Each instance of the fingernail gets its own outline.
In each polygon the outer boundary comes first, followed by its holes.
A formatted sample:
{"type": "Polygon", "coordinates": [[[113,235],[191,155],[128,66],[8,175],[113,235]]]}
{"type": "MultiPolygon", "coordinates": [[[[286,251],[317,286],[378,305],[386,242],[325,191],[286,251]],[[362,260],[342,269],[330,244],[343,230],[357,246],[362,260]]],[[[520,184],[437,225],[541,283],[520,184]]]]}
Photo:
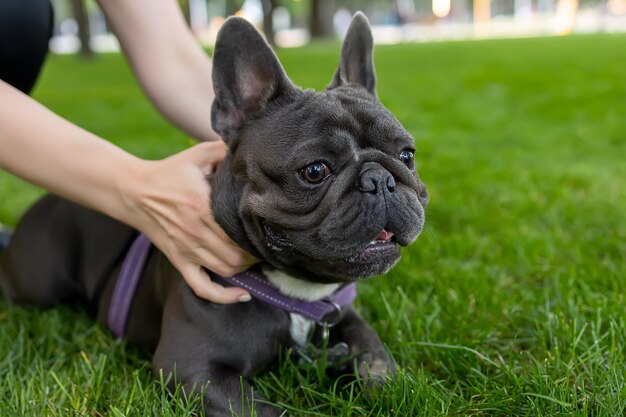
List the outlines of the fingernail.
{"type": "Polygon", "coordinates": [[[240,296],[238,300],[240,302],[247,302],[251,301],[252,297],[251,298],[250,294],[246,294],[241,296],[240,296]]]}

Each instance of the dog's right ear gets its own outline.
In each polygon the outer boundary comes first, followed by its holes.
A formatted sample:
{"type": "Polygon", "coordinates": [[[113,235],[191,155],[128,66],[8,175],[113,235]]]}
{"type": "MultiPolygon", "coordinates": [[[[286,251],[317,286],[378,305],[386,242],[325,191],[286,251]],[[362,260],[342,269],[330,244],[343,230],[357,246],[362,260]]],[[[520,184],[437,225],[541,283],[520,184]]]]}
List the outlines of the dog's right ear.
{"type": "Polygon", "coordinates": [[[330,84],[327,88],[332,89],[344,85],[355,85],[364,87],[370,94],[375,95],[376,76],[373,61],[373,38],[368,19],[362,12],[356,12],[352,20],[344,40],[341,52],[340,63],[330,84]]]}
{"type": "Polygon", "coordinates": [[[220,134],[228,145],[232,147],[232,141],[237,135],[239,129],[249,120],[254,118],[265,109],[268,103],[279,96],[295,89],[273,51],[258,31],[247,20],[237,17],[229,17],[218,33],[213,59],[213,84],[215,95],[211,113],[213,129],[220,134]]]}

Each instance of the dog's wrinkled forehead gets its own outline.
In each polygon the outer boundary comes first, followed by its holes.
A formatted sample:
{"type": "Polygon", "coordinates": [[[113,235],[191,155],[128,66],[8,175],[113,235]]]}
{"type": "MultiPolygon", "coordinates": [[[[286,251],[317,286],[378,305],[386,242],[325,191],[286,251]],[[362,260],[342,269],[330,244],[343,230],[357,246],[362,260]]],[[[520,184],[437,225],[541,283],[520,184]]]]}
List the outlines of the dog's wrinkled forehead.
{"type": "Polygon", "coordinates": [[[361,88],[347,87],[338,87],[319,94],[311,105],[311,111],[316,110],[323,117],[318,117],[314,122],[316,131],[326,132],[331,136],[339,133],[337,140],[341,141],[344,136],[349,136],[357,147],[364,148],[385,146],[396,140],[403,140],[410,139],[409,134],[388,110],[384,108],[376,98],[361,88]]]}
{"type": "Polygon", "coordinates": [[[320,97],[320,101],[328,101],[328,106],[326,116],[323,120],[316,120],[317,127],[314,131],[327,133],[332,142],[338,142],[342,145],[347,142],[355,148],[355,152],[372,148],[380,150],[386,153],[395,152],[399,143],[412,142],[412,138],[395,118],[373,97],[361,91],[346,87],[328,91],[320,97]]]}
{"type": "Polygon", "coordinates": [[[250,165],[258,165],[275,173],[299,168],[307,164],[320,160],[333,164],[333,168],[340,168],[335,164],[340,161],[348,162],[347,157],[354,162],[366,162],[366,155],[374,150],[396,157],[400,149],[413,143],[413,139],[392,114],[382,106],[378,100],[364,89],[358,89],[354,87],[340,87],[317,93],[307,91],[289,105],[278,108],[241,132],[238,154],[247,156],[245,163],[250,170],[250,165]]]}

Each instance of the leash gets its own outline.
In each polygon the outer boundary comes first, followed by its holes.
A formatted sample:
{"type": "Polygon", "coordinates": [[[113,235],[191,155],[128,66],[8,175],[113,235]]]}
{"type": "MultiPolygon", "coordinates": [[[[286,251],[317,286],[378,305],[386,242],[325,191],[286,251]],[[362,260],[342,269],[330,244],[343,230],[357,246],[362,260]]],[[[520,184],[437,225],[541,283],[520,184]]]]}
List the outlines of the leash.
{"type": "Polygon", "coordinates": [[[143,234],[139,234],[132,244],[124,260],[114,289],[109,308],[107,320],[108,327],[115,337],[121,338],[125,333],[127,323],[133,299],[143,271],[147,257],[152,245],[149,239],[143,234]]]}
{"type": "MultiPolygon", "coordinates": [[[[226,278],[214,275],[213,278],[228,286],[236,286],[247,290],[254,297],[259,300],[288,312],[299,314],[323,326],[326,330],[334,325],[341,319],[342,309],[351,304],[356,297],[356,285],[352,283],[344,285],[327,297],[316,301],[306,301],[284,295],[259,271],[251,269],[238,274],[230,278],[226,278]]],[[[131,307],[146,261],[152,245],[149,239],[140,233],[131,246],[123,262],[113,293],[107,319],[107,323],[110,330],[116,337],[121,338],[125,333],[131,307]]]]}

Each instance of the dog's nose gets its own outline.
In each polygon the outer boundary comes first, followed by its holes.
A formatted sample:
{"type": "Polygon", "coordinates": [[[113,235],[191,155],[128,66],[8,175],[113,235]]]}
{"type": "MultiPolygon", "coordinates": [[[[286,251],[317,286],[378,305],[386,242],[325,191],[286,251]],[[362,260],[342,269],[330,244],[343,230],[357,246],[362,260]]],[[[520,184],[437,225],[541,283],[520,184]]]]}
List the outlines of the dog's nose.
{"type": "Polygon", "coordinates": [[[359,180],[359,190],[363,192],[374,193],[374,194],[384,190],[385,188],[390,192],[394,192],[396,187],[395,179],[391,173],[377,163],[369,162],[364,164],[361,170],[359,180]]]}

